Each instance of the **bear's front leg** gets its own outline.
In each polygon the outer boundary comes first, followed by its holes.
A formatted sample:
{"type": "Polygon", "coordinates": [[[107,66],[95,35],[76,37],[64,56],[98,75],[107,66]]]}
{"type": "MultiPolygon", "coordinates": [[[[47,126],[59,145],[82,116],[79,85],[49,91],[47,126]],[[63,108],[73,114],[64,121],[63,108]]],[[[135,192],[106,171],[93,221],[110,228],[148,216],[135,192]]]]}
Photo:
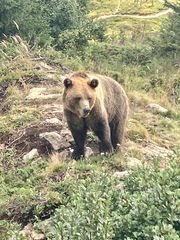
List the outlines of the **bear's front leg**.
{"type": "Polygon", "coordinates": [[[72,158],[77,160],[80,159],[80,158],[85,156],[85,143],[87,131],[85,128],[80,130],[75,129],[71,129],[71,132],[73,136],[75,142],[75,146],[74,150],[72,154],[72,158]]]}
{"type": "Polygon", "coordinates": [[[102,120],[102,121],[97,122],[94,129],[93,129],[95,133],[98,137],[100,141],[100,152],[102,152],[106,154],[111,154],[113,153],[113,149],[111,141],[111,137],[110,128],[108,122],[106,120],[102,120]]]}
{"type": "Polygon", "coordinates": [[[74,150],[72,154],[72,158],[77,160],[78,159],[79,159],[85,155],[85,143],[87,132],[87,128],[83,119],[78,118],[76,115],[71,112],[67,110],[66,109],[65,113],[67,120],[68,126],[71,132],[75,142],[75,146],[74,150]]]}

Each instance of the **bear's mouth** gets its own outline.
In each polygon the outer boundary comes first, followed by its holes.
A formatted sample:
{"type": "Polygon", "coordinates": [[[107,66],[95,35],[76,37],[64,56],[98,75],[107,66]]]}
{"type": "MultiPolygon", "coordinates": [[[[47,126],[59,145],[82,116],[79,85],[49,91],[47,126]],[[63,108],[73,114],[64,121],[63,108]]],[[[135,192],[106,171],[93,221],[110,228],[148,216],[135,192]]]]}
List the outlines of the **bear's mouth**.
{"type": "Polygon", "coordinates": [[[86,113],[88,114],[83,114],[82,118],[87,118],[88,117],[90,113],[86,113]]]}

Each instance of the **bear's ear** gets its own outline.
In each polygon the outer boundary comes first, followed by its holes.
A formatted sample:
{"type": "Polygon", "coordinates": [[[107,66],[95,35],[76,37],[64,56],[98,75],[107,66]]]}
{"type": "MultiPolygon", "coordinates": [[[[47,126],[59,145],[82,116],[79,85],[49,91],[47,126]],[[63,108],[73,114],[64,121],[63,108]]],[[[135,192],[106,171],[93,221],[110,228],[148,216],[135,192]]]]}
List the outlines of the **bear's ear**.
{"type": "Polygon", "coordinates": [[[64,86],[67,88],[72,86],[72,80],[68,78],[67,77],[64,81],[64,86]]]}
{"type": "Polygon", "coordinates": [[[96,88],[98,86],[99,82],[97,79],[92,79],[89,84],[92,88],[96,88]]]}

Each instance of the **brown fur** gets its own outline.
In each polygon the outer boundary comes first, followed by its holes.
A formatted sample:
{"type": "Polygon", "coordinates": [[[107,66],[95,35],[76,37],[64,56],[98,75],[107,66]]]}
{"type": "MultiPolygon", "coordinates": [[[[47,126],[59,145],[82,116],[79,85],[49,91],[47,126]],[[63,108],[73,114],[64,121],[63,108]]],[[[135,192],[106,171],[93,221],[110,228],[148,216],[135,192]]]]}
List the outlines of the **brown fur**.
{"type": "Polygon", "coordinates": [[[125,126],[127,118],[128,110],[128,100],[124,90],[116,81],[111,78],[97,74],[81,72],[77,72],[72,74],[69,78],[72,85],[68,87],[66,86],[64,91],[63,98],[64,112],[67,119],[67,122],[70,129],[74,138],[76,144],[73,157],[77,159],[84,155],[84,146],[86,138],[86,134],[88,129],[93,130],[98,137],[100,141],[100,150],[107,153],[111,153],[117,148],[118,144],[122,144],[124,133],[125,126]],[[86,108],[90,112],[86,115],[83,115],[86,108]],[[98,86],[96,87],[97,80],[98,80],[98,86]],[[93,82],[92,79],[98,79],[93,82]]]}

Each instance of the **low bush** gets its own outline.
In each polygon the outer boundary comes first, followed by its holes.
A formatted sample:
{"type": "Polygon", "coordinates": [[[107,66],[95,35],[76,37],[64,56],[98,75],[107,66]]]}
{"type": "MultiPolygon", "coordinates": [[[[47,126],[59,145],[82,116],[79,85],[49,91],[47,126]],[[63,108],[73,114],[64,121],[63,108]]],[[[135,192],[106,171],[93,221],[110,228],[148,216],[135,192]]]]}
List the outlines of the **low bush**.
{"type": "Polygon", "coordinates": [[[97,45],[99,44],[93,45],[91,47],[91,55],[93,59],[97,62],[105,59],[112,63],[117,61],[118,63],[125,64],[144,65],[150,62],[152,57],[152,48],[147,45],[141,45],[143,46],[137,45],[132,45],[120,46],[111,44],[103,43],[105,44],[100,44],[101,46],[97,45]]]}
{"type": "Polygon", "coordinates": [[[161,239],[168,240],[176,240],[180,239],[180,163],[172,163],[168,169],[162,170],[156,166],[147,169],[145,168],[139,169],[123,180],[115,179],[105,175],[90,177],[80,181],[67,203],[56,210],[55,215],[51,219],[47,234],[47,239],[92,239],[105,240],[103,239],[124,240],[136,239],[149,240],[161,239]]]}

